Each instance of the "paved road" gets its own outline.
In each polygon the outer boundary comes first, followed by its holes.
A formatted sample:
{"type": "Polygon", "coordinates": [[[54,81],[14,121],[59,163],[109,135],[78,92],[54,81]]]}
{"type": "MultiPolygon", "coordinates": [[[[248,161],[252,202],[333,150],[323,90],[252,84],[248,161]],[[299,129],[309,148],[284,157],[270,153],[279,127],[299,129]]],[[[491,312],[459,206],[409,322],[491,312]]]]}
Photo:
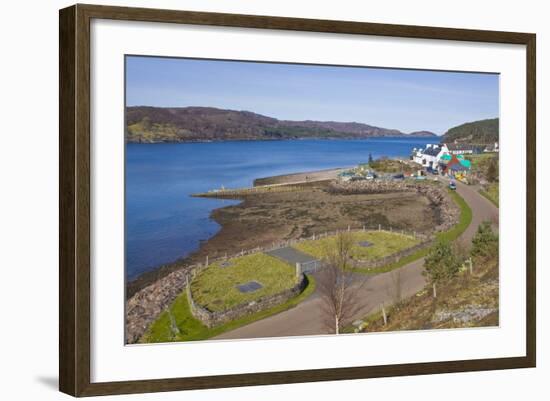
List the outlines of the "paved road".
{"type": "MultiPolygon", "coordinates": [[[[321,298],[315,293],[307,299],[292,309],[222,334],[215,338],[228,339],[307,335],[327,334],[327,330],[324,326],[321,311],[321,298]]],[[[473,213],[471,224],[460,237],[464,240],[470,242],[479,224],[484,220],[498,221],[498,209],[489,201],[478,193],[476,188],[457,183],[457,191],[469,205],[473,213]]],[[[382,303],[391,303],[393,286],[392,271],[368,277],[367,281],[362,288],[362,294],[364,294],[364,305],[358,314],[358,318],[363,317],[379,308],[382,303]]],[[[425,286],[425,280],[422,275],[423,267],[423,259],[419,259],[400,268],[402,284],[402,296],[407,297],[413,295],[425,286]]]]}
{"type": "Polygon", "coordinates": [[[317,259],[310,255],[297,250],[291,247],[284,247],[265,252],[267,254],[273,256],[286,262],[293,266],[297,263],[304,263],[313,262],[317,260],[317,259]]]}

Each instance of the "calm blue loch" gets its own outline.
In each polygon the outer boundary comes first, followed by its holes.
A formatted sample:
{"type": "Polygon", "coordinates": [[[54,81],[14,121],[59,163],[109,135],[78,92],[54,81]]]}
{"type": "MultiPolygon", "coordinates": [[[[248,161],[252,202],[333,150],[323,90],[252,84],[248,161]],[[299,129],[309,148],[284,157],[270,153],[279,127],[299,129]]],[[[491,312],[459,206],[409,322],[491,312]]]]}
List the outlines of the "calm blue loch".
{"type": "Polygon", "coordinates": [[[239,203],[238,201],[197,198],[190,197],[191,193],[203,192],[223,186],[228,188],[250,186],[255,178],[331,168],[353,166],[368,160],[369,152],[375,158],[386,156],[408,156],[413,147],[421,147],[438,139],[432,138],[375,138],[363,140],[299,140],[277,141],[243,141],[196,143],[150,144],[126,144],[126,206],[125,213],[126,235],[126,276],[129,281],[158,266],[188,255],[199,248],[200,242],[211,238],[221,227],[209,217],[212,210],[239,203]]]}

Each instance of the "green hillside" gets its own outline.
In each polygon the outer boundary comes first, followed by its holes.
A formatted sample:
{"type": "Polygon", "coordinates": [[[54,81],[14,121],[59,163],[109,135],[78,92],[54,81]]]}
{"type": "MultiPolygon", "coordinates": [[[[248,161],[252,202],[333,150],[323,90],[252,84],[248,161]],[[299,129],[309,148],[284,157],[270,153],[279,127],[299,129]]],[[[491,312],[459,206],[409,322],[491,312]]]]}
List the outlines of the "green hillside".
{"type": "Polygon", "coordinates": [[[421,136],[436,136],[427,131],[418,132],[414,134],[406,134],[398,130],[378,127],[356,122],[312,121],[296,121],[280,120],[247,111],[239,111],[213,108],[209,107],[182,107],[170,108],[137,106],[126,108],[126,141],[137,143],[172,142],[205,141],[244,140],[302,139],[309,138],[332,138],[355,139],[390,136],[404,137],[421,136]]]}
{"type": "Polygon", "coordinates": [[[498,117],[493,119],[489,119],[466,123],[452,128],[447,131],[442,138],[442,142],[465,142],[479,144],[486,144],[498,142],[499,136],[499,121],[498,117]]]}

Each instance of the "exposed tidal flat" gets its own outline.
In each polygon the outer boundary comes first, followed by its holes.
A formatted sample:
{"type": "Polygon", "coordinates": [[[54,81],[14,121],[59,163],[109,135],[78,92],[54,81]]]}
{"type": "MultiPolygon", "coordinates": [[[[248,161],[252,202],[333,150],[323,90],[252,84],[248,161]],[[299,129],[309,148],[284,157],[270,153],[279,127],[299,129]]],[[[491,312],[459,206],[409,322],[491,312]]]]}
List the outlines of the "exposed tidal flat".
{"type": "Polygon", "coordinates": [[[126,148],[126,276],[130,286],[137,288],[159,276],[158,266],[167,265],[166,271],[183,264],[201,261],[208,255],[214,257],[268,244],[278,240],[295,238],[320,231],[329,231],[345,225],[388,223],[404,228],[425,224],[428,228],[432,217],[426,200],[411,194],[392,194],[337,197],[327,194],[322,183],[312,184],[308,190],[234,199],[194,198],[192,194],[222,188],[240,188],[253,186],[256,179],[291,174],[328,170],[355,165],[367,161],[370,153],[374,157],[407,157],[413,147],[420,147],[434,139],[426,138],[378,138],[363,140],[239,141],[200,143],[150,144],[128,144],[126,148]]]}

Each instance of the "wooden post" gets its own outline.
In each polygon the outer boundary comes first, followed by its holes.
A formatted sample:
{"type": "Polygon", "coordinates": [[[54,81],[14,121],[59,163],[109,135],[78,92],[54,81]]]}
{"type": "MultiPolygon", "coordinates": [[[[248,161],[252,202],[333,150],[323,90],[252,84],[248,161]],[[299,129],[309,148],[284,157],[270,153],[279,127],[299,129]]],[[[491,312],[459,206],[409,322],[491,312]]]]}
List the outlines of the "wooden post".
{"type": "Polygon", "coordinates": [[[350,225],[348,225],[347,230],[349,233],[350,231],[350,225]]]}
{"type": "Polygon", "coordinates": [[[378,227],[378,231],[381,231],[381,224],[379,224],[378,227]]]}
{"type": "Polygon", "coordinates": [[[471,256],[468,260],[469,264],[469,268],[471,276],[473,273],[473,266],[472,259],[471,256]]]}
{"type": "Polygon", "coordinates": [[[206,259],[205,266],[208,266],[209,264],[209,257],[207,254],[206,259]]]}
{"type": "Polygon", "coordinates": [[[390,226],[390,232],[393,232],[392,226],[390,226]]]}
{"type": "Polygon", "coordinates": [[[365,225],[363,225],[363,229],[362,227],[363,232],[365,232],[365,225]]]}
{"type": "Polygon", "coordinates": [[[296,262],[296,277],[299,277],[301,273],[301,264],[300,262],[296,262]]]}
{"type": "Polygon", "coordinates": [[[388,325],[387,324],[387,317],[385,309],[384,304],[382,304],[382,311],[384,323],[384,326],[388,325]]]}
{"type": "Polygon", "coordinates": [[[437,298],[437,295],[436,284],[434,281],[433,286],[433,297],[436,298],[437,298]]]}
{"type": "Polygon", "coordinates": [[[312,239],[315,240],[315,234],[313,234],[312,239]]]}

